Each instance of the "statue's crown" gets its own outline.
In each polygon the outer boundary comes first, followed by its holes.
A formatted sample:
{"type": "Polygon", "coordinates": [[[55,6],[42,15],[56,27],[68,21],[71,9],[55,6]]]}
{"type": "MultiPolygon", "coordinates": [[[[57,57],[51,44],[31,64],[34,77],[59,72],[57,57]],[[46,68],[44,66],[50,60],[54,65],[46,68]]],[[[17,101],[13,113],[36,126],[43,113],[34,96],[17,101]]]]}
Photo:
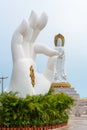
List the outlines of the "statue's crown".
{"type": "Polygon", "coordinates": [[[62,46],[64,46],[64,42],[65,40],[63,35],[61,34],[57,34],[56,36],[55,34],[54,40],[55,46],[57,46],[57,42],[59,38],[60,38],[62,42],[62,46]]]}

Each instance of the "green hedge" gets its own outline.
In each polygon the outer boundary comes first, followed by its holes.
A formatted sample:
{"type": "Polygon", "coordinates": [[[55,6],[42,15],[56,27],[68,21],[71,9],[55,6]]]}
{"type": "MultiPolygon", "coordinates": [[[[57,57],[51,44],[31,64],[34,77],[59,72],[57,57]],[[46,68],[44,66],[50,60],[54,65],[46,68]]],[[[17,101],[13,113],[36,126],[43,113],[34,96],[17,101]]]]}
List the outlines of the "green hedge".
{"type": "Polygon", "coordinates": [[[55,94],[51,91],[48,92],[48,93],[44,95],[30,96],[26,96],[26,98],[22,98],[17,96],[17,93],[4,93],[0,95],[0,126],[12,127],[13,126],[34,126],[34,127],[47,125],[51,124],[52,125],[68,121],[68,109],[69,111],[74,102],[74,99],[71,97],[63,93],[57,94],[55,94]]]}

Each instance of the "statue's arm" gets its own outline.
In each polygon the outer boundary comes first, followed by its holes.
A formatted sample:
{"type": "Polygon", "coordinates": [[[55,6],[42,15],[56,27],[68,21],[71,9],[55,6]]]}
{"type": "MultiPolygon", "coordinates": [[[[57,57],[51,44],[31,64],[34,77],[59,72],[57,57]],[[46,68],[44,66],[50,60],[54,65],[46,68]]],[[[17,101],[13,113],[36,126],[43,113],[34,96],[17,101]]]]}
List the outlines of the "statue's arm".
{"type": "Polygon", "coordinates": [[[53,49],[48,48],[46,45],[36,44],[34,46],[34,52],[37,53],[38,53],[46,55],[50,57],[57,55],[58,55],[58,51],[57,51],[53,49]]]}

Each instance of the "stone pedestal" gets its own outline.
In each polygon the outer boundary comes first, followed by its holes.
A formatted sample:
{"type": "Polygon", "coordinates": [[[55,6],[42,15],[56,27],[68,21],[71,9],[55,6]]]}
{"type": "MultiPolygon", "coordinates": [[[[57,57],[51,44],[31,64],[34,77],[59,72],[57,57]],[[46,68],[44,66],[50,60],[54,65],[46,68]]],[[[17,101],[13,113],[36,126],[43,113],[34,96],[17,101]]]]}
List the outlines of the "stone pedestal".
{"type": "Polygon", "coordinates": [[[59,93],[62,92],[71,96],[75,99],[76,99],[76,100],[80,98],[80,96],[79,95],[73,87],[69,88],[53,88],[55,92],[55,93],[59,93]]]}

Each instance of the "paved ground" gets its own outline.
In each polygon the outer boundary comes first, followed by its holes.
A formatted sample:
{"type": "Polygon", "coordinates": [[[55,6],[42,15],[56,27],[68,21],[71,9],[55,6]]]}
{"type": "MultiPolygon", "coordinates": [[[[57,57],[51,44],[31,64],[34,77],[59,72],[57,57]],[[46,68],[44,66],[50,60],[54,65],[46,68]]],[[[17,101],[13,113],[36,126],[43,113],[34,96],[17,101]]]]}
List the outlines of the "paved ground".
{"type": "Polygon", "coordinates": [[[56,129],[59,130],[87,130],[87,116],[76,117],[72,116],[69,121],[68,124],[68,126],[62,128],[56,129]]]}

